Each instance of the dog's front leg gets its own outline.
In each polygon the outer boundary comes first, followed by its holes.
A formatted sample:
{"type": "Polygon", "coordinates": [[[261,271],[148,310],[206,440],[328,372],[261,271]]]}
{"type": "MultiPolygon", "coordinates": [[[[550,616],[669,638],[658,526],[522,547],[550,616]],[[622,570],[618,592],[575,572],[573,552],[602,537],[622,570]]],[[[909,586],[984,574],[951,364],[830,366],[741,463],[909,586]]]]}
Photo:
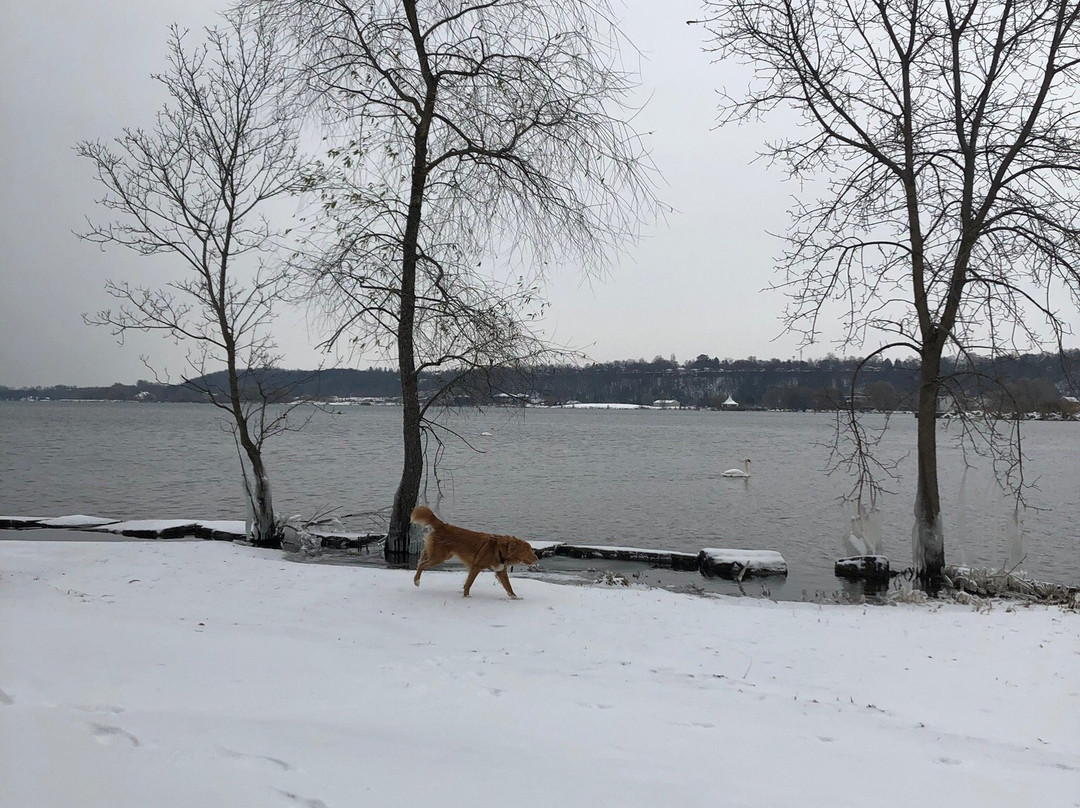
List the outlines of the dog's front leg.
{"type": "Polygon", "coordinates": [[[522,599],[513,592],[506,568],[495,572],[496,576],[506,591],[510,598],[515,599],[522,599]]]}
{"type": "Polygon", "coordinates": [[[473,583],[483,568],[478,567],[470,568],[469,574],[465,583],[464,588],[463,597],[470,597],[470,590],[473,583]]]}

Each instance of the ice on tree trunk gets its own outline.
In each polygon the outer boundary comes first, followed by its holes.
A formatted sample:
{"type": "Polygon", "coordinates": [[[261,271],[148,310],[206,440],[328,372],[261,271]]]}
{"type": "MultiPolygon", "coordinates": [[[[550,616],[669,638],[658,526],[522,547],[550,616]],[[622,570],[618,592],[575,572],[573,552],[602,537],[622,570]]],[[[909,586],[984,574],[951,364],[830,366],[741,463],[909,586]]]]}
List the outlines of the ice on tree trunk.
{"type": "Polygon", "coordinates": [[[846,556],[873,556],[884,555],[883,547],[881,513],[874,507],[868,508],[860,502],[857,514],[850,517],[848,530],[842,537],[842,545],[846,556]]]}
{"type": "Polygon", "coordinates": [[[1020,568],[1024,561],[1026,556],[1023,527],[1020,515],[1019,506],[1013,509],[1012,515],[1007,527],[1009,540],[1009,556],[1008,567],[1011,572],[1020,568]]]}
{"type": "Polygon", "coordinates": [[[956,534],[956,545],[960,566],[967,566],[966,548],[966,493],[968,472],[970,467],[966,465],[961,480],[957,505],[956,534]]]}
{"type": "Polygon", "coordinates": [[[246,465],[242,463],[241,468],[247,507],[246,534],[249,540],[259,544],[268,543],[273,536],[275,528],[270,485],[269,479],[265,475],[252,473],[250,479],[248,475],[246,465]]]}
{"type": "Polygon", "coordinates": [[[944,540],[944,532],[940,514],[938,514],[930,525],[917,516],[912,528],[913,556],[913,563],[916,571],[924,571],[941,564],[930,555],[938,553],[936,548],[942,548],[944,540]]]}

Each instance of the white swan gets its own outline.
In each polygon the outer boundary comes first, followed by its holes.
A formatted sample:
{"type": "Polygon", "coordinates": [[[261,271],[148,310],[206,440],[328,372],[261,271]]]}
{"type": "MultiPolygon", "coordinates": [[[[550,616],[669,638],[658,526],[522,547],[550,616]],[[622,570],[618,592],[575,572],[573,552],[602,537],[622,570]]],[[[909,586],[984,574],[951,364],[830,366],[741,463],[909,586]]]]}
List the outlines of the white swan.
{"type": "Polygon", "coordinates": [[[721,476],[736,478],[749,478],[751,475],[749,471],[750,459],[744,459],[744,469],[729,469],[723,472],[721,476]]]}

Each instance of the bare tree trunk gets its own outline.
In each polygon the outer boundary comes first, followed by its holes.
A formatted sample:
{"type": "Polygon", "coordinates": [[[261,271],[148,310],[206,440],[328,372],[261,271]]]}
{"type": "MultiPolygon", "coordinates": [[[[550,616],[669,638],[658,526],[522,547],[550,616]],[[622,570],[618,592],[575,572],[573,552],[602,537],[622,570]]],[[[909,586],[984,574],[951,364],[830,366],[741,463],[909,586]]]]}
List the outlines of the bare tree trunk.
{"type": "MultiPolygon", "coordinates": [[[[252,520],[252,530],[248,537],[256,546],[263,547],[280,548],[281,542],[276,527],[269,482],[261,454],[261,447],[251,436],[248,419],[241,397],[236,344],[232,326],[226,315],[226,301],[221,299],[215,302],[225,349],[229,394],[228,409],[232,417],[238,441],[251,466],[253,480],[247,492],[252,520]]],[[[226,280],[226,262],[222,258],[220,288],[224,291],[226,280]]],[[[232,236],[229,230],[226,237],[232,236]]],[[[262,406],[267,406],[264,399],[262,406]]]]}
{"type": "Polygon", "coordinates": [[[417,13],[415,0],[404,0],[403,4],[417,53],[425,91],[424,103],[413,135],[413,159],[408,210],[402,244],[402,269],[399,317],[397,334],[398,362],[402,393],[403,419],[403,466],[401,479],[395,495],[384,551],[387,562],[401,564],[409,561],[410,514],[417,501],[423,469],[423,456],[421,438],[421,413],[419,401],[415,343],[417,270],[420,259],[419,235],[428,176],[428,153],[431,122],[434,116],[437,87],[429,65],[417,13]]]}
{"type": "Polygon", "coordinates": [[[418,500],[423,468],[423,459],[417,377],[413,371],[407,374],[402,372],[403,417],[402,427],[404,455],[402,473],[395,495],[385,547],[385,556],[387,561],[394,564],[404,564],[410,560],[410,515],[418,500]]]}
{"type": "Polygon", "coordinates": [[[935,592],[940,588],[945,562],[937,461],[937,427],[936,418],[940,377],[941,350],[931,346],[922,361],[917,409],[917,488],[914,512],[913,539],[913,557],[916,579],[929,592],[935,592]]]}
{"type": "Polygon", "coordinates": [[[252,520],[252,529],[249,537],[256,546],[262,547],[281,548],[281,539],[276,526],[270,484],[259,452],[256,448],[254,453],[249,453],[248,458],[252,466],[252,488],[248,493],[251,506],[252,520]]]}
{"type": "MultiPolygon", "coordinates": [[[[416,302],[415,281],[418,250],[415,237],[410,241],[408,237],[410,232],[418,232],[419,216],[417,212],[415,229],[407,229],[403,265],[399,327],[397,332],[398,358],[402,396],[402,419],[403,461],[402,474],[395,494],[384,551],[385,558],[389,563],[402,564],[409,562],[410,515],[418,500],[423,468],[423,455],[421,437],[421,411],[419,399],[414,336],[416,302]]],[[[420,207],[419,198],[414,194],[416,209],[420,207]]]]}

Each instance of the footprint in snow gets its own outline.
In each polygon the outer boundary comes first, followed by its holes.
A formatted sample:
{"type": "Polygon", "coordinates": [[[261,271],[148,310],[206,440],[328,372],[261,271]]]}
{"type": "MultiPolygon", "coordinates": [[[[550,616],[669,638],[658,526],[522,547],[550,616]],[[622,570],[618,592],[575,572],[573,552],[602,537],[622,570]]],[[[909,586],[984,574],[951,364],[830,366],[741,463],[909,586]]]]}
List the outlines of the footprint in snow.
{"type": "Polygon", "coordinates": [[[121,728],[113,726],[95,723],[91,723],[94,737],[99,743],[106,744],[111,744],[118,739],[122,739],[128,742],[134,747],[140,746],[140,742],[137,737],[121,728]]]}
{"type": "Polygon", "coordinates": [[[10,705],[14,704],[14,698],[9,695],[2,690],[0,690],[0,705],[10,705]]]}
{"type": "Polygon", "coordinates": [[[104,704],[99,705],[73,705],[71,709],[85,713],[94,713],[117,714],[124,712],[122,707],[104,704]]]}
{"type": "Polygon", "coordinates": [[[270,756],[239,752],[220,746],[220,750],[228,757],[235,759],[261,761],[272,764],[277,767],[288,772],[292,768],[288,763],[278,758],[270,756]]]}
{"type": "Polygon", "coordinates": [[[293,801],[305,806],[308,808],[327,808],[326,804],[321,800],[317,799],[306,799],[294,793],[278,790],[278,793],[293,801]]]}

